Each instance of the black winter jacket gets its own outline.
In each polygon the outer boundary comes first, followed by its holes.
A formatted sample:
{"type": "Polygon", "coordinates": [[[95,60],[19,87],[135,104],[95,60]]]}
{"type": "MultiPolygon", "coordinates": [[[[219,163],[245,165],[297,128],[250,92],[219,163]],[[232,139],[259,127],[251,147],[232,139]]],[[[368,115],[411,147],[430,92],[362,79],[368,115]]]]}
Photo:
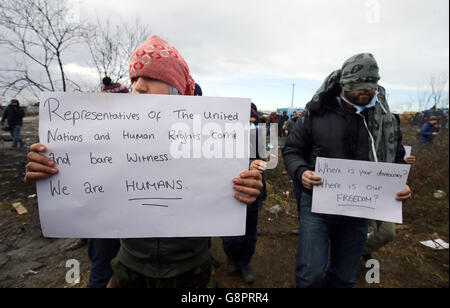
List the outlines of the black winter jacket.
{"type": "Polygon", "coordinates": [[[6,109],[2,117],[1,123],[3,124],[6,118],[8,123],[9,127],[13,127],[18,125],[22,125],[23,123],[22,118],[23,120],[24,114],[24,110],[19,106],[9,105],[6,109]]]}
{"type": "MultiPolygon", "coordinates": [[[[369,133],[364,122],[364,117],[367,117],[367,110],[360,114],[356,114],[354,109],[343,102],[335,96],[328,95],[321,98],[322,104],[308,104],[306,109],[296,123],[293,130],[288,136],[282,151],[286,168],[291,177],[301,183],[302,174],[308,170],[315,170],[316,157],[369,161],[369,152],[371,149],[369,133]],[[348,135],[352,135],[350,139],[348,135]]],[[[402,145],[401,133],[399,133],[395,163],[405,163],[404,160],[405,151],[402,145]]],[[[304,191],[311,194],[311,191],[304,188],[304,191]]],[[[400,131],[399,124],[396,130],[400,131]]]]}

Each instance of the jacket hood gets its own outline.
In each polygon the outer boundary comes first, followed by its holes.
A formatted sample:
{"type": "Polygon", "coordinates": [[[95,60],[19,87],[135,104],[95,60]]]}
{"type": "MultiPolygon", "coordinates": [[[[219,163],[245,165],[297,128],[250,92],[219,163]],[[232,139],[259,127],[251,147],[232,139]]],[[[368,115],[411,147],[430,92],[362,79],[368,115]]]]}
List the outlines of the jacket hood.
{"type": "MultiPolygon", "coordinates": [[[[316,93],[312,99],[305,107],[313,113],[317,112],[319,113],[325,110],[333,109],[334,110],[339,107],[339,103],[336,97],[339,97],[342,92],[342,88],[340,82],[342,74],[342,70],[336,70],[327,77],[322,85],[316,93]]],[[[385,113],[388,113],[389,108],[386,101],[385,93],[385,89],[381,86],[377,84],[378,98],[377,102],[381,105],[381,107],[385,113]]]]}
{"type": "Polygon", "coordinates": [[[323,84],[315,94],[312,99],[305,107],[312,112],[319,112],[325,109],[334,109],[338,106],[338,102],[335,98],[341,94],[342,90],[340,83],[342,72],[341,70],[336,70],[329,75],[325,80],[323,84]]]}

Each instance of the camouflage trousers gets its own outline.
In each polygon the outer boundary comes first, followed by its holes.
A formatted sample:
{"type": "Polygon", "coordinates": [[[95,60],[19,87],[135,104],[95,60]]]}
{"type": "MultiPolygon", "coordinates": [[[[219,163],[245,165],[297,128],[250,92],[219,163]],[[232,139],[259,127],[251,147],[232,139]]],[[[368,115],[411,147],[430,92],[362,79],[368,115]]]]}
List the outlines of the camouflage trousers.
{"type": "Polygon", "coordinates": [[[177,276],[169,278],[156,278],[148,277],[133,271],[125,266],[116,258],[111,261],[111,262],[114,275],[108,287],[125,288],[212,288],[217,287],[212,272],[212,262],[209,260],[201,265],[187,272],[177,276]]]}

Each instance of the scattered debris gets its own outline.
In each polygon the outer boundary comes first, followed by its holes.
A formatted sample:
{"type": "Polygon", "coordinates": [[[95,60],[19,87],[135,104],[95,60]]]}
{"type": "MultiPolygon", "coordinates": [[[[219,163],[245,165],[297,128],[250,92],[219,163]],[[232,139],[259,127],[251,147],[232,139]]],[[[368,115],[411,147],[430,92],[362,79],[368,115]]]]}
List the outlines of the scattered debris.
{"type": "Polygon", "coordinates": [[[28,213],[27,209],[19,202],[15,202],[17,203],[13,203],[12,205],[16,210],[19,215],[22,215],[28,213]]]}
{"type": "Polygon", "coordinates": [[[30,275],[37,275],[38,273],[38,272],[33,270],[29,270],[27,271],[21,275],[22,277],[23,278],[24,278],[30,275]]]}
{"type": "Polygon", "coordinates": [[[61,250],[66,251],[73,251],[78,249],[86,245],[87,245],[87,240],[81,239],[68,239],[64,241],[64,242],[60,247],[61,250]]]}
{"type": "Polygon", "coordinates": [[[31,199],[32,199],[36,197],[38,195],[35,194],[31,194],[33,195],[30,195],[26,198],[31,199]]]}
{"type": "Polygon", "coordinates": [[[277,215],[282,209],[281,205],[276,205],[266,210],[268,211],[272,214],[277,215]]]}
{"type": "Polygon", "coordinates": [[[295,235],[299,235],[299,229],[297,228],[298,229],[294,229],[290,231],[290,234],[295,235]]]}
{"type": "Polygon", "coordinates": [[[297,216],[292,214],[288,211],[286,211],[285,214],[291,217],[296,218],[297,216]]]}
{"type": "Polygon", "coordinates": [[[419,242],[425,246],[438,250],[450,249],[449,248],[449,244],[445,242],[441,239],[437,239],[435,240],[423,241],[419,242]]]}

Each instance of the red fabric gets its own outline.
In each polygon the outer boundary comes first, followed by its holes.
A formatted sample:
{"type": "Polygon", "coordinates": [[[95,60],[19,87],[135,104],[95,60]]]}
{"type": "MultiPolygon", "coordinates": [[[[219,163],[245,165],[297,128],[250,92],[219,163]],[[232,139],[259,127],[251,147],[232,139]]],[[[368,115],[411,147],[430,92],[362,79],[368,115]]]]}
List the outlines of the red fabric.
{"type": "Polygon", "coordinates": [[[148,38],[131,56],[129,70],[130,79],[141,77],[146,77],[156,79],[164,82],[174,87],[183,95],[193,95],[195,86],[195,83],[190,74],[189,68],[186,62],[176,49],[167,42],[155,35],[148,38]]]}
{"type": "Polygon", "coordinates": [[[109,86],[105,86],[102,88],[102,92],[107,93],[129,93],[128,89],[120,84],[121,83],[116,83],[109,86]]]}

